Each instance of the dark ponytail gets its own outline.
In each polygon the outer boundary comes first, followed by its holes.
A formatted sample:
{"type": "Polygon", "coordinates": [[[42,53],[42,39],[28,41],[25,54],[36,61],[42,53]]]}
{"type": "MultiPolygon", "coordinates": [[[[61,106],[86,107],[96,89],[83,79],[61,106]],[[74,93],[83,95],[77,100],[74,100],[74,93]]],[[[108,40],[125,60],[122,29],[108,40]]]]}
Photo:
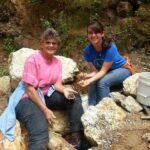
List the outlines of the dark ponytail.
{"type": "MultiPolygon", "coordinates": [[[[87,27],[89,27],[96,33],[103,33],[104,32],[104,28],[102,24],[103,23],[101,23],[97,20],[91,20],[88,25],[87,27]]],[[[112,43],[112,38],[109,37],[105,35],[104,36],[102,39],[102,49],[105,50],[109,48],[110,46],[111,41],[112,43]]]]}

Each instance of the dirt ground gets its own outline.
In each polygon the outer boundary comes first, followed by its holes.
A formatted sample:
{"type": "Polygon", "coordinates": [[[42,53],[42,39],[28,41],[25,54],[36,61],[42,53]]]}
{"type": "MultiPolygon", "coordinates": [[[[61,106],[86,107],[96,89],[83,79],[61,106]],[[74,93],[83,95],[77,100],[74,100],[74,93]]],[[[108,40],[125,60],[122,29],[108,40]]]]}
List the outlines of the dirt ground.
{"type": "MultiPolygon", "coordinates": [[[[150,120],[143,120],[141,119],[141,115],[144,115],[143,112],[139,114],[129,114],[127,117],[125,125],[122,129],[117,131],[117,136],[114,136],[114,138],[109,146],[107,144],[102,146],[92,148],[91,150],[150,150],[148,147],[150,143],[144,139],[142,138],[145,133],[150,133],[150,120]]],[[[116,134],[115,132],[114,134],[116,134]]]]}
{"type": "Polygon", "coordinates": [[[8,64],[8,55],[6,51],[4,51],[3,46],[1,45],[3,45],[1,41],[0,44],[0,68],[6,68],[8,64]]]}
{"type": "Polygon", "coordinates": [[[138,115],[130,115],[130,117],[128,117],[126,124],[125,129],[121,130],[121,135],[118,142],[113,144],[111,149],[114,150],[149,150],[148,147],[149,143],[146,140],[142,139],[142,137],[145,133],[149,133],[150,131],[150,120],[142,120],[140,116],[144,114],[140,114],[138,115]]]}

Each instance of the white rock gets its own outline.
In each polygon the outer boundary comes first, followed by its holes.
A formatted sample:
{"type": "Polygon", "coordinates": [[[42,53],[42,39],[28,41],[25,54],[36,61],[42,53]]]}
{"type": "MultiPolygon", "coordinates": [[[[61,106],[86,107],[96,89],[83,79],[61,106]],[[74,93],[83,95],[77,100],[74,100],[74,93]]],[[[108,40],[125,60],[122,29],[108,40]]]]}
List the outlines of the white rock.
{"type": "Polygon", "coordinates": [[[67,83],[67,82],[75,80],[74,79],[74,77],[77,72],[79,72],[79,68],[78,70],[76,62],[69,58],[67,58],[63,56],[56,56],[61,60],[62,64],[62,75],[63,83],[67,83]]]}
{"type": "Polygon", "coordinates": [[[127,78],[123,83],[123,91],[127,94],[135,96],[137,92],[137,88],[138,84],[139,73],[137,73],[127,78]]]}
{"type": "Polygon", "coordinates": [[[120,102],[124,101],[124,100],[126,97],[122,94],[118,92],[111,92],[110,95],[112,99],[115,99],[113,100],[117,103],[122,103],[120,102]]]}
{"type": "Polygon", "coordinates": [[[10,77],[8,76],[4,76],[0,78],[0,94],[9,94],[10,90],[10,77]]]}
{"type": "Polygon", "coordinates": [[[48,149],[51,150],[75,150],[75,148],[72,148],[74,147],[70,144],[63,138],[62,137],[61,135],[54,132],[50,132],[49,134],[49,138],[48,149]]]}
{"type": "Polygon", "coordinates": [[[137,102],[132,96],[127,96],[129,97],[126,97],[124,101],[122,101],[121,105],[128,111],[132,113],[136,113],[141,111],[143,109],[141,105],[138,103],[137,102]]]}
{"type": "Polygon", "coordinates": [[[116,134],[114,131],[121,127],[122,125],[122,123],[126,117],[126,115],[125,111],[115,104],[114,100],[110,98],[104,98],[103,100],[99,102],[100,103],[95,106],[89,106],[88,108],[83,115],[81,119],[84,127],[84,132],[89,141],[95,145],[98,144],[98,145],[105,144],[106,144],[106,140],[110,142],[112,141],[114,134],[116,134]]]}

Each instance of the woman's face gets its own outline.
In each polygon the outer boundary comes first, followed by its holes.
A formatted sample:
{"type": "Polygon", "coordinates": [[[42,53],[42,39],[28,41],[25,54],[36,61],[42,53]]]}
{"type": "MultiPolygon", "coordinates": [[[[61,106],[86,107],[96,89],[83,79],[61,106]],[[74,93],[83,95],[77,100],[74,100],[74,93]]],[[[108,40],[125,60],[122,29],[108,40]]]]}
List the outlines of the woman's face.
{"type": "Polygon", "coordinates": [[[56,52],[58,48],[58,42],[54,39],[47,39],[49,40],[45,40],[41,41],[41,48],[43,53],[46,58],[51,58],[56,52]]]}
{"type": "Polygon", "coordinates": [[[104,33],[99,33],[101,32],[96,33],[94,30],[89,27],[87,29],[87,37],[90,43],[94,46],[101,44],[102,40],[102,38],[104,35],[104,33]]]}

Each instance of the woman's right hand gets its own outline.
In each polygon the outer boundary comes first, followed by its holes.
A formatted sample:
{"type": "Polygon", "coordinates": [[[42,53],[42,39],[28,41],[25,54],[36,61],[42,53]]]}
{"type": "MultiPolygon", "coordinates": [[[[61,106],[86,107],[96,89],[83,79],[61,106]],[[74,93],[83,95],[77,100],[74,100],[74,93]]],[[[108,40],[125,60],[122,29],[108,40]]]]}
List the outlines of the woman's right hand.
{"type": "Polygon", "coordinates": [[[70,100],[75,99],[75,95],[73,94],[77,94],[77,91],[76,91],[71,88],[64,88],[64,95],[66,99],[70,100]]]}
{"type": "Polygon", "coordinates": [[[82,80],[86,79],[88,74],[84,72],[80,72],[77,76],[77,78],[82,79],[82,80]]]}
{"type": "Polygon", "coordinates": [[[56,117],[52,111],[50,109],[46,108],[46,110],[45,108],[43,112],[46,118],[50,124],[51,124],[56,117]]]}

